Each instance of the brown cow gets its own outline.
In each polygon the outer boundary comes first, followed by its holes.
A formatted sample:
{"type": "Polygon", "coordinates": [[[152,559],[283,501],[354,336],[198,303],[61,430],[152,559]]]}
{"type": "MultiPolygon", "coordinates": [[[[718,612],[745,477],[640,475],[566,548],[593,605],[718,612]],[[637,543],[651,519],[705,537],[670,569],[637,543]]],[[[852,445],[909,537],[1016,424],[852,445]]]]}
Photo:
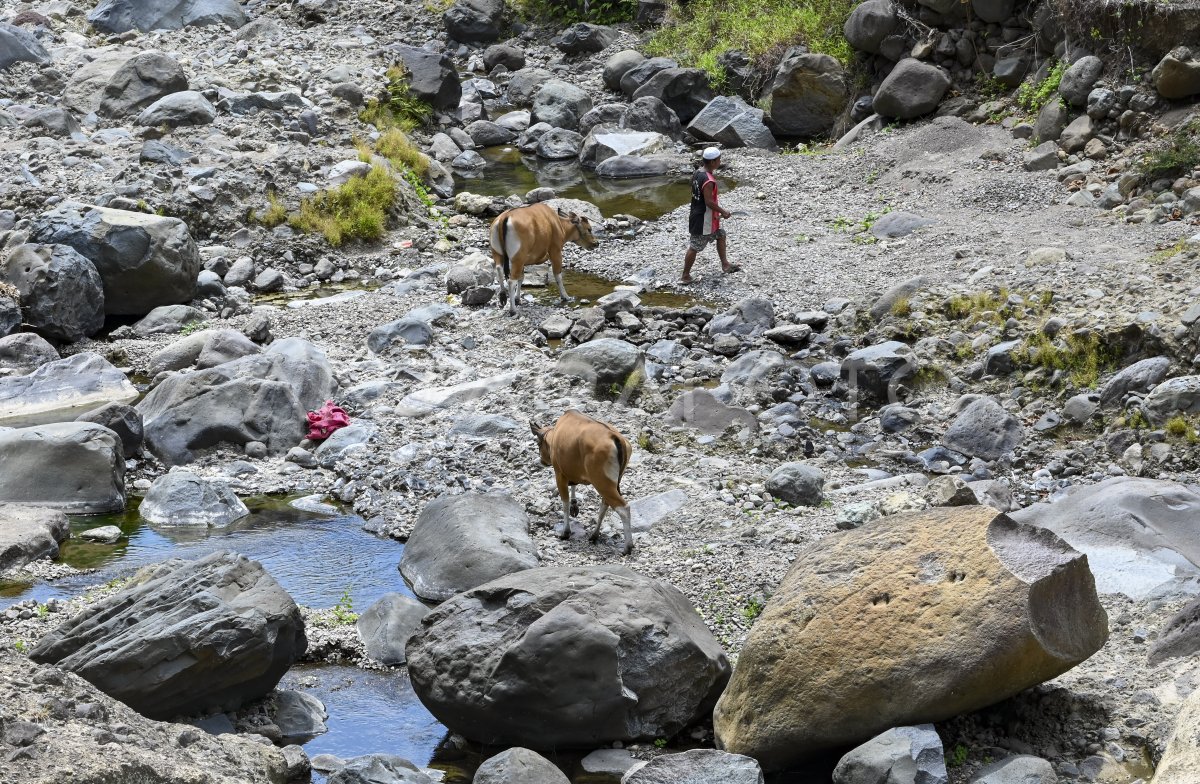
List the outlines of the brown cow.
{"type": "Polygon", "coordinates": [[[601,497],[601,504],[594,528],[589,535],[590,542],[597,541],[602,521],[611,507],[622,520],[624,529],[624,546],[621,554],[628,555],[632,549],[631,512],[620,491],[620,481],[629,461],[632,446],[613,426],[569,409],[558,420],[552,428],[531,421],[531,428],[538,440],[541,461],[544,466],[553,466],[558,491],[562,501],[563,527],[561,538],[569,538],[571,511],[576,511],[575,486],[590,483],[601,497]]]}
{"type": "Polygon", "coordinates": [[[562,250],[568,240],[590,250],[598,244],[588,219],[573,212],[568,213],[541,203],[506,210],[491,223],[490,244],[501,294],[500,305],[504,305],[504,291],[508,292],[508,306],[510,315],[515,315],[525,268],[549,259],[562,302],[569,301],[562,278],[562,250]]]}

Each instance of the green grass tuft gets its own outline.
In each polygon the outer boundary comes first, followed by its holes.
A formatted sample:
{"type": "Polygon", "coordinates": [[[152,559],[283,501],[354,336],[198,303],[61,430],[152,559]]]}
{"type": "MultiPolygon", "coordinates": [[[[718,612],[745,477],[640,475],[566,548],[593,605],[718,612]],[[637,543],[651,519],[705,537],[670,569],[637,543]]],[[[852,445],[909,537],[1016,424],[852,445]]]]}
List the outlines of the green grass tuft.
{"type": "Polygon", "coordinates": [[[1147,182],[1163,178],[1171,178],[1190,171],[1200,165],[1200,120],[1193,120],[1176,130],[1161,144],[1146,154],[1137,164],[1137,169],[1147,182]]]}
{"type": "Polygon", "coordinates": [[[428,123],[432,117],[433,111],[430,105],[410,93],[407,73],[401,65],[395,65],[388,69],[387,100],[371,99],[359,115],[360,121],[374,126],[381,131],[393,128],[398,128],[404,131],[411,131],[428,123]]]}
{"type": "Polygon", "coordinates": [[[307,233],[321,233],[331,245],[336,247],[351,239],[371,241],[381,238],[386,230],[388,213],[397,200],[396,184],[391,175],[384,167],[374,166],[366,175],[354,177],[341,186],[324,191],[302,201],[299,213],[289,218],[289,226],[307,233]]]}
{"type": "Polygon", "coordinates": [[[1039,331],[1026,340],[1022,350],[1013,353],[1014,360],[1023,365],[1030,365],[1050,371],[1058,370],[1066,372],[1072,383],[1081,388],[1091,388],[1095,386],[1102,372],[1114,368],[1120,358],[1118,350],[1104,344],[1100,336],[1091,332],[1079,332],[1068,335],[1060,344],[1039,331]]]}
{"type": "Polygon", "coordinates": [[[675,5],[670,9],[668,22],[655,32],[646,49],[648,55],[673,57],[684,66],[702,68],[719,85],[725,76],[716,59],[725,51],[739,49],[760,64],[776,60],[787,46],[803,43],[810,51],[833,56],[845,65],[852,62],[853,52],[843,33],[843,26],[855,4],[849,0],[760,0],[692,0],[683,7],[675,5]]]}

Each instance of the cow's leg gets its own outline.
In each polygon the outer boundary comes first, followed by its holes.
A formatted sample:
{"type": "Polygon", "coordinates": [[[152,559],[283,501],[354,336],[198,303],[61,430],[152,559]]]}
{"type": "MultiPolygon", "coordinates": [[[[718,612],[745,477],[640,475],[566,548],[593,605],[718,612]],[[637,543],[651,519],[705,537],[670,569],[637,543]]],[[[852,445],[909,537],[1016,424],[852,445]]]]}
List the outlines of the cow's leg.
{"type": "Polygon", "coordinates": [[[622,550],[622,555],[628,555],[632,552],[633,545],[631,521],[631,512],[629,506],[624,506],[616,507],[615,511],[622,520],[624,532],[624,542],[622,550]]]}
{"type": "Polygon", "coordinates": [[[556,252],[550,252],[551,267],[560,295],[560,301],[564,303],[572,301],[566,292],[563,279],[562,258],[561,248],[556,252]]]}
{"type": "Polygon", "coordinates": [[[556,480],[558,492],[562,503],[562,530],[557,533],[560,539],[569,539],[571,531],[571,518],[570,514],[571,498],[573,491],[568,485],[564,478],[556,471],[556,480]]]}
{"type": "Polygon", "coordinates": [[[576,489],[576,485],[570,485],[570,513],[573,518],[579,515],[579,508],[577,500],[576,489]]]}
{"type": "Polygon", "coordinates": [[[590,532],[588,537],[590,542],[594,543],[598,540],[602,522],[609,509],[608,504],[602,500],[601,503],[599,513],[595,521],[593,530],[590,532]]]}
{"type": "Polygon", "coordinates": [[[497,303],[500,309],[504,308],[506,304],[506,298],[505,294],[507,289],[503,268],[499,262],[494,264],[495,277],[497,285],[497,303]]]}
{"type": "Polygon", "coordinates": [[[514,277],[508,281],[508,312],[510,316],[516,316],[516,305],[519,297],[520,289],[520,280],[514,277]]]}

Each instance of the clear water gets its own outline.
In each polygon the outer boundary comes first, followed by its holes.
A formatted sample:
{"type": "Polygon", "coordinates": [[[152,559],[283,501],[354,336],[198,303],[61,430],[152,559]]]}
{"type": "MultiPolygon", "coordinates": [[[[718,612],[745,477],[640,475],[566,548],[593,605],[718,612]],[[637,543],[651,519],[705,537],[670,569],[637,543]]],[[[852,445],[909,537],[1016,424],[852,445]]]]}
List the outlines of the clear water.
{"type": "Polygon", "coordinates": [[[124,514],[72,518],[73,538],[62,544],[60,560],[75,568],[97,570],[47,583],[0,582],[0,608],[25,599],[69,598],[80,594],[85,588],[128,574],[140,567],[173,557],[193,559],[227,548],[260,562],[299,604],[316,608],[333,607],[348,589],[355,608],[364,608],[384,594],[393,591],[412,596],[397,568],[404,546],[393,540],[377,538],[361,529],[361,519],[350,514],[331,517],[296,510],[280,498],[250,498],[245,501],[252,514],[225,528],[204,529],[157,527],[145,523],[138,514],[136,498],[124,514]],[[76,537],[79,532],[104,525],[118,525],[126,536],[112,545],[87,542],[76,537]]]}

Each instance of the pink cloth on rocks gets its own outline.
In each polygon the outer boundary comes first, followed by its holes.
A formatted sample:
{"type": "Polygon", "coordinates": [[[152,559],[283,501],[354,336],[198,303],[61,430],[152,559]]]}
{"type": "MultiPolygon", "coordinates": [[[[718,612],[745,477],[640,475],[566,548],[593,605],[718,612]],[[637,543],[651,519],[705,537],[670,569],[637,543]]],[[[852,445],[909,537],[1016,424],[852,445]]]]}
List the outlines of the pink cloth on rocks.
{"type": "Polygon", "coordinates": [[[310,440],[323,440],[329,437],[333,432],[350,424],[349,416],[342,408],[334,404],[332,400],[327,400],[323,406],[316,411],[307,412],[307,417],[309,425],[309,430],[306,437],[310,440]]]}

